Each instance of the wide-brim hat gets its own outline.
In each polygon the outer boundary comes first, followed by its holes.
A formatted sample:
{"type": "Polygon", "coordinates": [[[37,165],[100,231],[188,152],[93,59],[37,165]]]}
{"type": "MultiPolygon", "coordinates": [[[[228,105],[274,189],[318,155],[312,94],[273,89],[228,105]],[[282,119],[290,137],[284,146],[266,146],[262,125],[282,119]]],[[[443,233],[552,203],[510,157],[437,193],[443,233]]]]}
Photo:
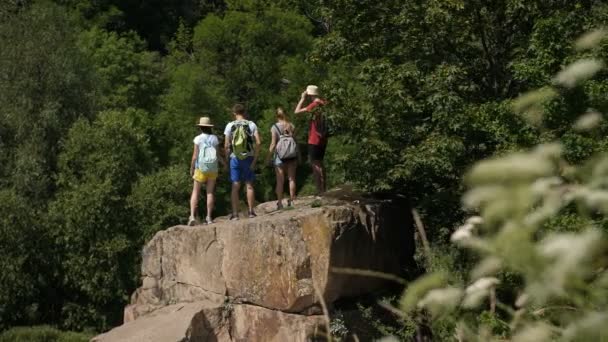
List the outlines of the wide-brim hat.
{"type": "Polygon", "coordinates": [[[318,96],[319,94],[318,87],[315,85],[308,85],[306,89],[306,91],[307,95],[318,96]]]}
{"type": "Polygon", "coordinates": [[[201,117],[198,124],[196,124],[196,126],[203,127],[211,127],[215,126],[211,123],[211,121],[209,117],[201,117]]]}

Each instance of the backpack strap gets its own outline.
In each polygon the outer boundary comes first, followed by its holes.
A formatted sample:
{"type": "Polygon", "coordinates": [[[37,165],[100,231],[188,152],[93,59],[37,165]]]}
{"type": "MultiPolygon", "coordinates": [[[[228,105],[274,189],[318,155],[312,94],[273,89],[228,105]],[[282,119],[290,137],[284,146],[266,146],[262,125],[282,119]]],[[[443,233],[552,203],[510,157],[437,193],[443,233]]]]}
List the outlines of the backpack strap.
{"type": "Polygon", "coordinates": [[[276,123],[272,126],[274,126],[279,134],[279,137],[283,135],[284,135],[282,131],[278,126],[276,123]]]}
{"type": "Polygon", "coordinates": [[[212,147],[212,145],[210,141],[212,140],[213,135],[209,134],[206,138],[204,142],[206,146],[211,147],[212,147]]]}

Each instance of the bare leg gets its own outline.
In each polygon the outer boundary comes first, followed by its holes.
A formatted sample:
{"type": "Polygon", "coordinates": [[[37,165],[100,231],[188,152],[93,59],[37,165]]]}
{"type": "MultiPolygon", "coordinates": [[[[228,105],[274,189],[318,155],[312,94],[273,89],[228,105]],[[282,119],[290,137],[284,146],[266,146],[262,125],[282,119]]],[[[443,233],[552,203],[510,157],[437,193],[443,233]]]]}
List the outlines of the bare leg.
{"type": "Polygon", "coordinates": [[[198,203],[200,192],[201,183],[194,181],[193,184],[193,188],[190,201],[190,216],[195,218],[197,217],[196,213],[197,211],[198,203]]]}
{"type": "Polygon", "coordinates": [[[318,162],[321,170],[320,173],[320,177],[321,189],[322,193],[325,193],[327,191],[326,184],[326,179],[327,181],[326,174],[326,169],[322,160],[318,162]]]}
{"type": "Polygon", "coordinates": [[[253,207],[255,202],[254,187],[252,182],[246,182],[246,188],[247,196],[248,208],[250,212],[253,211],[253,207]]]}
{"type": "Polygon", "coordinates": [[[233,182],[232,186],[231,197],[232,212],[235,216],[236,215],[238,214],[239,194],[240,186],[240,182],[233,182]]]}
{"type": "Polygon", "coordinates": [[[209,179],[206,184],[207,204],[207,217],[209,218],[213,218],[212,213],[214,209],[215,201],[215,197],[214,193],[216,181],[215,179],[209,179]]]}
{"type": "Polygon", "coordinates": [[[285,166],[284,162],[281,166],[275,166],[276,179],[276,183],[275,192],[279,203],[283,203],[282,202],[284,187],[284,164],[285,166]]]}
{"type": "Polygon", "coordinates": [[[296,178],[297,162],[295,161],[290,161],[288,165],[287,164],[287,169],[289,184],[289,188],[290,198],[293,202],[294,201],[296,197],[296,178]]]}
{"type": "Polygon", "coordinates": [[[323,193],[324,191],[324,186],[323,167],[322,162],[316,160],[312,162],[312,164],[313,174],[317,191],[319,195],[323,193]]]}

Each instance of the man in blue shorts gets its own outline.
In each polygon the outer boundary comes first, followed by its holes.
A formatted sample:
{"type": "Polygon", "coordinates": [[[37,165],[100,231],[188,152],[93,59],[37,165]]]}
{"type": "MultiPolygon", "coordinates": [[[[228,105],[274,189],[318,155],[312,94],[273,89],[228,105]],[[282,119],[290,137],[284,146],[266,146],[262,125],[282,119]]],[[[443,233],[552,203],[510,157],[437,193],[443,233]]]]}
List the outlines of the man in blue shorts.
{"type": "Polygon", "coordinates": [[[239,191],[242,183],[246,184],[248,211],[249,219],[256,216],[253,208],[255,201],[254,195],[255,167],[259,154],[261,142],[256,124],[253,122],[245,119],[245,110],[244,106],[240,104],[236,104],[232,109],[235,120],[229,123],[224,130],[226,155],[229,155],[230,178],[232,183],[231,200],[232,209],[231,220],[238,220],[239,191]]]}

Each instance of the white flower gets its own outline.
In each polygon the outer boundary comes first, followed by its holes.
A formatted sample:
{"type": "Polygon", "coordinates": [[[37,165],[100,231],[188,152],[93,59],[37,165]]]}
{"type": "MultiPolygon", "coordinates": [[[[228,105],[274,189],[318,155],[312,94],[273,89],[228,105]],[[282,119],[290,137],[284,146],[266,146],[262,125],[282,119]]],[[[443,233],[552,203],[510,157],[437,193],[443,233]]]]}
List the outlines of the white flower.
{"type": "Polygon", "coordinates": [[[554,80],[557,83],[569,88],[573,87],[577,84],[590,78],[603,68],[604,66],[603,62],[599,60],[595,59],[582,59],[573,63],[568,66],[557,75],[554,80]]]}
{"type": "Polygon", "coordinates": [[[503,263],[499,258],[495,257],[488,257],[478,264],[474,269],[471,276],[473,279],[477,279],[491,275],[496,274],[502,267],[503,263]]]}
{"type": "Polygon", "coordinates": [[[574,128],[579,131],[585,131],[590,130],[598,126],[602,119],[602,115],[596,111],[592,111],[585,114],[578,119],[574,124],[574,128]]]}
{"type": "Polygon", "coordinates": [[[417,306],[420,308],[428,308],[431,312],[436,314],[441,312],[443,310],[450,310],[457,306],[459,301],[462,297],[463,292],[460,288],[452,287],[445,288],[439,289],[434,289],[428,292],[423,299],[418,302],[417,306]]]}
{"type": "Polygon", "coordinates": [[[558,158],[562,155],[563,149],[561,144],[557,143],[545,143],[547,144],[542,144],[537,146],[534,150],[534,154],[543,158],[558,158]]]}
{"type": "Polygon", "coordinates": [[[469,223],[465,223],[465,224],[457,229],[451,236],[451,240],[452,242],[456,242],[466,240],[472,237],[473,236],[472,231],[473,233],[474,226],[473,225],[469,223]]]}
{"type": "Polygon", "coordinates": [[[608,211],[608,191],[597,190],[588,192],[585,198],[587,205],[595,209],[599,209],[604,211],[608,211]]]}
{"type": "Polygon", "coordinates": [[[551,329],[547,324],[541,323],[536,323],[531,325],[526,326],[513,336],[512,341],[515,342],[535,342],[552,341],[552,333],[551,329]]]}
{"type": "Polygon", "coordinates": [[[602,234],[596,229],[589,229],[581,233],[567,233],[553,234],[542,240],[537,248],[540,254],[548,259],[553,263],[546,267],[542,277],[543,283],[537,284],[538,288],[544,288],[545,295],[556,294],[563,294],[565,285],[571,281],[576,281],[577,277],[581,277],[590,272],[590,260],[595,254],[598,248],[603,242],[602,234]]]}
{"type": "Polygon", "coordinates": [[[484,298],[488,296],[490,292],[496,285],[500,283],[498,279],[494,277],[485,277],[479,279],[465,289],[465,297],[462,304],[464,308],[472,308],[478,306],[484,298]]]}
{"type": "Polygon", "coordinates": [[[467,192],[463,197],[463,203],[466,208],[477,208],[486,203],[496,198],[503,196],[506,192],[503,186],[482,186],[481,187],[477,187],[467,192]]]}
{"type": "Polygon", "coordinates": [[[567,327],[563,333],[563,340],[568,341],[577,340],[577,336],[581,341],[580,337],[584,336],[588,338],[587,340],[596,340],[605,336],[606,326],[608,323],[608,313],[591,312],[578,321],[571,324],[567,327]],[[596,339],[589,339],[589,337],[594,338],[596,339]]]}
{"type": "Polygon", "coordinates": [[[500,280],[494,277],[485,277],[479,279],[472,284],[467,287],[465,291],[466,294],[468,294],[480,291],[486,291],[493,287],[494,287],[500,283],[500,280]]]}
{"type": "Polygon", "coordinates": [[[575,46],[578,50],[582,50],[589,49],[596,47],[606,36],[607,32],[605,29],[597,29],[587,33],[582,36],[576,41],[575,46]]]}
{"type": "Polygon", "coordinates": [[[529,181],[554,174],[555,165],[548,157],[553,157],[556,152],[554,145],[540,146],[532,153],[515,153],[504,157],[485,160],[476,164],[469,174],[469,181],[473,184],[485,185],[490,184],[519,181],[529,181]]]}
{"type": "Polygon", "coordinates": [[[515,306],[519,308],[523,307],[524,306],[528,303],[529,299],[529,295],[528,295],[525,293],[523,293],[516,299],[515,306]]]}
{"type": "Polygon", "coordinates": [[[400,342],[398,341],[400,340],[393,336],[386,336],[382,338],[378,340],[376,341],[378,342],[400,342]]]}
{"type": "Polygon", "coordinates": [[[538,179],[532,183],[531,188],[532,192],[537,195],[543,195],[549,190],[553,188],[562,184],[564,182],[558,177],[544,177],[538,179]]]}
{"type": "Polygon", "coordinates": [[[471,216],[473,217],[469,217],[466,221],[466,223],[473,225],[479,225],[483,224],[484,221],[482,217],[478,216],[471,216]]]}

